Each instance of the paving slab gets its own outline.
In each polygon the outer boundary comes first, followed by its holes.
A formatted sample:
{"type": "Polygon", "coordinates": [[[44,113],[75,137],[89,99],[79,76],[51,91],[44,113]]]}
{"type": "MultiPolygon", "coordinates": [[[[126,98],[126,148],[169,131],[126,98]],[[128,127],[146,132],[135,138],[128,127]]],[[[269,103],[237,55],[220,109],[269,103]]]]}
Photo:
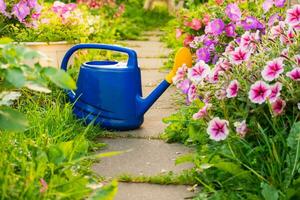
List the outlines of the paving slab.
{"type": "Polygon", "coordinates": [[[138,59],[139,67],[143,70],[154,70],[152,69],[158,70],[162,67],[164,66],[164,62],[165,62],[168,60],[164,58],[140,58],[138,59]]]}
{"type": "Polygon", "coordinates": [[[97,173],[108,178],[118,177],[119,175],[126,174],[135,176],[144,175],[149,176],[158,175],[158,174],[171,171],[175,173],[179,173],[183,170],[192,168],[194,166],[189,163],[179,165],[175,165],[175,159],[179,156],[183,154],[189,153],[192,151],[191,149],[179,144],[168,144],[160,140],[143,139],[127,138],[118,138],[114,139],[101,139],[101,142],[108,144],[108,148],[100,152],[123,151],[129,151],[120,155],[101,159],[100,163],[96,163],[92,168],[97,173]]]}
{"type": "Polygon", "coordinates": [[[141,70],[141,73],[142,85],[146,87],[153,87],[158,85],[164,79],[167,74],[167,72],[160,72],[157,70],[141,70]]]}
{"type": "Polygon", "coordinates": [[[108,132],[118,137],[126,137],[145,138],[159,138],[160,134],[162,134],[167,126],[168,125],[164,123],[163,124],[162,119],[171,115],[171,114],[176,112],[175,109],[159,109],[151,108],[144,116],[144,122],[140,128],[139,129],[131,130],[132,131],[108,132]]]}
{"type": "Polygon", "coordinates": [[[186,189],[189,187],[185,186],[157,185],[153,184],[133,183],[119,183],[118,191],[116,195],[115,200],[183,200],[187,198],[192,199],[190,198],[196,195],[192,192],[190,192],[186,189]]]}
{"type": "Polygon", "coordinates": [[[136,51],[137,53],[138,58],[158,58],[167,57],[171,51],[170,49],[165,48],[164,44],[160,42],[156,41],[124,41],[128,47],[130,47],[136,51]]]}
{"type": "MultiPolygon", "coordinates": [[[[177,107],[176,103],[173,101],[172,101],[176,95],[176,88],[175,88],[171,86],[171,87],[168,88],[161,96],[153,105],[151,108],[154,109],[176,109],[177,107]]],[[[155,86],[153,87],[143,87],[143,96],[146,97],[157,87],[155,86]]]]}

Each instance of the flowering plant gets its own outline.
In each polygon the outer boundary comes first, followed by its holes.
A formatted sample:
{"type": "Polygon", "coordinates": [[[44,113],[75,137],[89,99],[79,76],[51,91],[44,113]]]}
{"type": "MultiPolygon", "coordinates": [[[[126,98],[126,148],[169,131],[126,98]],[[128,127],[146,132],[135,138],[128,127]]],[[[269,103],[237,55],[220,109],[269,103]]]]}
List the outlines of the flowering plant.
{"type": "MultiPolygon", "coordinates": [[[[221,191],[227,195],[225,199],[235,199],[240,195],[245,198],[254,195],[258,198],[270,199],[280,199],[299,198],[300,164],[300,132],[299,111],[300,87],[299,83],[300,79],[300,5],[296,5],[287,10],[284,17],[273,17],[279,14],[271,15],[268,20],[259,20],[250,16],[245,18],[246,22],[237,21],[243,28],[245,32],[239,37],[229,42],[225,50],[210,67],[211,61],[206,60],[206,56],[197,56],[196,63],[190,70],[185,66],[180,67],[173,79],[174,84],[186,95],[186,100],[189,105],[184,112],[179,114],[187,124],[175,129],[184,132],[181,139],[190,142],[194,141],[200,144],[199,151],[202,157],[194,157],[197,168],[202,172],[198,175],[210,192],[214,191],[216,196],[220,192],[216,187],[221,187],[221,191]],[[219,186],[213,187],[213,181],[217,181],[219,186]],[[271,192],[275,195],[271,198],[266,195],[271,192]],[[227,191],[235,191],[233,194],[227,191]]],[[[220,27],[225,27],[219,22],[212,18],[204,30],[211,35],[218,35],[220,27]],[[216,23],[218,26],[211,26],[210,23],[216,23]]],[[[172,137],[175,128],[172,124],[167,128],[165,137],[172,137]]],[[[230,14],[238,13],[237,9],[233,12],[226,12],[231,21],[237,19],[230,14]]],[[[168,121],[174,120],[174,115],[168,121]]]]}
{"type": "Polygon", "coordinates": [[[2,28],[0,30],[0,36],[2,35],[6,35],[10,30],[13,26],[18,26],[18,28],[31,27],[35,27],[37,19],[39,18],[42,7],[38,2],[37,0],[21,0],[17,1],[17,0],[10,1],[4,0],[0,0],[0,24],[2,28]]]}

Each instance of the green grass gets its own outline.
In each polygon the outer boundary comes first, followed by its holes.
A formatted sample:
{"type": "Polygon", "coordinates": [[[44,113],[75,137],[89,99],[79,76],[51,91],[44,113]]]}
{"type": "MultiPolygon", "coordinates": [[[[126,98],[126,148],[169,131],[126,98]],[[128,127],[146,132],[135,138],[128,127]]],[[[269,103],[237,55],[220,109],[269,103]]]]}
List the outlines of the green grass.
{"type": "Polygon", "coordinates": [[[126,174],[121,175],[118,177],[118,181],[122,182],[141,183],[147,183],[165,185],[194,185],[198,182],[195,178],[196,172],[193,170],[186,170],[184,171],[183,171],[179,174],[174,174],[173,172],[163,173],[158,175],[152,176],[133,176],[126,174]]]}
{"type": "Polygon", "coordinates": [[[126,10],[123,16],[122,15],[123,20],[122,21],[117,27],[117,31],[116,31],[119,39],[145,39],[141,37],[144,31],[163,28],[173,17],[169,15],[168,11],[166,6],[157,6],[153,9],[148,11],[146,11],[142,8],[141,4],[126,4],[126,10]]]}
{"type": "Polygon", "coordinates": [[[4,132],[0,132],[0,164],[1,168],[0,173],[0,199],[82,199],[88,197],[92,191],[87,185],[96,182],[101,180],[93,174],[90,168],[95,159],[90,156],[92,152],[104,146],[103,144],[97,144],[91,141],[103,132],[97,126],[86,126],[80,121],[75,118],[72,113],[72,105],[67,102],[63,90],[55,89],[51,94],[38,94],[25,90],[22,92],[23,96],[15,105],[21,112],[25,113],[30,123],[30,128],[22,133],[4,132]]]}

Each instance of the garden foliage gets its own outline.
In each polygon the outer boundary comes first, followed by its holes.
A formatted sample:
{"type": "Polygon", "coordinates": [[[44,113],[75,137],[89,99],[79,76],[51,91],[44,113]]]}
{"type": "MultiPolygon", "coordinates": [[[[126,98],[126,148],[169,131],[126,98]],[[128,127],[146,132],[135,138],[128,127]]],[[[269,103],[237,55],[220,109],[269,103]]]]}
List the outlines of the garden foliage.
{"type": "Polygon", "coordinates": [[[219,199],[300,199],[300,124],[299,120],[300,110],[300,86],[300,5],[295,5],[290,8],[285,8],[285,1],[267,1],[258,8],[251,7],[251,3],[245,4],[218,2],[220,6],[212,6],[212,10],[220,12],[208,13],[204,14],[202,18],[189,18],[184,16],[182,21],[185,28],[179,27],[176,32],[178,38],[183,37],[184,44],[190,47],[195,56],[195,65],[189,69],[184,65],[178,70],[173,82],[176,86],[185,96],[186,106],[182,106],[179,112],[167,118],[165,122],[169,124],[163,137],[170,141],[177,141],[195,145],[197,150],[195,154],[186,156],[178,160],[178,163],[185,161],[191,161],[195,163],[198,172],[197,180],[206,189],[198,198],[219,199]],[[258,17],[260,13],[264,13],[264,17],[258,17]]]}

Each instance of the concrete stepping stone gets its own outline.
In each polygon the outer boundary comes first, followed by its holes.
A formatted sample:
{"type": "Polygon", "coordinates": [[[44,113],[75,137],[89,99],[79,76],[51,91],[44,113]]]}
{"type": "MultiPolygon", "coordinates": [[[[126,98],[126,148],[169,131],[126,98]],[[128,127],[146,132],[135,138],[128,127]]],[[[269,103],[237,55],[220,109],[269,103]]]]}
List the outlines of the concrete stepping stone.
{"type": "Polygon", "coordinates": [[[164,66],[164,62],[168,61],[166,60],[168,59],[156,58],[139,58],[138,61],[139,67],[143,70],[154,70],[152,69],[158,70],[162,67],[164,66]]]}
{"type": "Polygon", "coordinates": [[[100,141],[108,144],[108,148],[100,152],[123,151],[129,151],[120,155],[101,159],[100,163],[98,163],[93,166],[93,170],[100,175],[108,178],[117,177],[124,174],[136,176],[143,175],[150,176],[157,175],[161,173],[171,171],[175,173],[179,173],[183,170],[192,168],[194,166],[189,163],[179,165],[175,165],[175,159],[179,156],[183,154],[190,153],[192,150],[182,145],[178,144],[168,144],[162,141],[158,140],[143,139],[127,138],[119,138],[115,139],[103,139],[100,141]]]}
{"type": "Polygon", "coordinates": [[[164,123],[163,124],[162,119],[169,116],[173,113],[175,113],[175,109],[153,109],[151,108],[144,116],[144,122],[140,128],[138,129],[133,130],[129,131],[113,132],[109,132],[110,135],[118,137],[125,137],[144,138],[148,139],[153,138],[159,138],[160,134],[162,134],[167,126],[168,125],[164,123]]]}
{"type": "MultiPolygon", "coordinates": [[[[170,86],[161,96],[153,105],[151,108],[152,109],[174,109],[177,107],[175,103],[172,100],[174,97],[176,93],[176,89],[174,87],[170,86]]],[[[157,87],[143,87],[143,96],[146,97],[157,87]]]]}
{"type": "Polygon", "coordinates": [[[144,87],[154,87],[158,85],[164,79],[167,74],[167,72],[160,72],[157,70],[141,70],[141,74],[142,84],[144,87]]]}
{"type": "Polygon", "coordinates": [[[119,183],[118,191],[116,195],[115,200],[183,200],[188,198],[192,199],[190,198],[196,195],[192,192],[190,192],[186,189],[189,187],[185,186],[163,185],[148,184],[136,183],[119,183]]]}
{"type": "Polygon", "coordinates": [[[138,58],[166,58],[172,50],[166,48],[165,47],[161,42],[153,41],[125,41],[127,46],[132,48],[133,49],[137,52],[138,58]]]}

